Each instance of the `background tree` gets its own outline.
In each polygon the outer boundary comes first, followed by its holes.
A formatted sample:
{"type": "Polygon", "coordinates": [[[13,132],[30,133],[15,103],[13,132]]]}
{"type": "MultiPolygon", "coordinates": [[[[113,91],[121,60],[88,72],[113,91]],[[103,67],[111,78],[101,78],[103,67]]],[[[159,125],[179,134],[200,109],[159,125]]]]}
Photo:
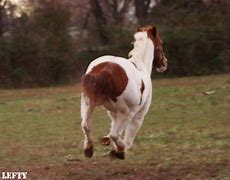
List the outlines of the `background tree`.
{"type": "Polygon", "coordinates": [[[129,5],[131,1],[132,0],[112,0],[106,1],[90,0],[91,9],[95,18],[96,22],[97,29],[99,33],[101,39],[103,43],[103,44],[107,44],[109,42],[108,31],[107,33],[108,29],[105,27],[112,27],[114,28],[118,26],[118,27],[122,28],[124,21],[126,17],[126,14],[128,10],[129,5]]]}
{"type": "Polygon", "coordinates": [[[77,81],[89,62],[101,55],[110,54],[126,57],[132,47],[131,43],[136,27],[146,23],[156,25],[165,43],[164,45],[167,56],[169,60],[169,67],[166,73],[169,76],[177,76],[200,75],[218,73],[230,73],[230,48],[229,44],[230,40],[230,22],[229,1],[225,0],[218,1],[214,0],[146,0],[142,1],[136,0],[87,0],[83,2],[79,0],[25,0],[22,8],[18,8],[13,5],[7,0],[0,0],[0,71],[0,86],[9,87],[34,86],[42,86],[66,83],[77,81]],[[24,10],[24,13],[19,13],[18,9],[24,10]]]}
{"type": "Polygon", "coordinates": [[[106,32],[107,20],[100,4],[98,0],[90,0],[91,9],[94,15],[95,19],[97,23],[97,29],[98,31],[103,44],[104,44],[108,43],[109,39],[106,32]]]}
{"type": "Polygon", "coordinates": [[[2,38],[4,25],[4,17],[5,17],[7,13],[6,14],[7,9],[7,5],[9,5],[9,1],[7,0],[0,0],[0,38],[2,38]]]}
{"type": "MultiPolygon", "coordinates": [[[[7,82],[16,86],[22,86],[26,85],[29,86],[58,84],[68,82],[70,79],[70,74],[73,75],[77,68],[74,64],[73,51],[71,40],[68,34],[68,25],[70,17],[70,14],[67,8],[58,2],[53,0],[54,1],[37,1],[36,4],[29,4],[33,7],[33,11],[28,15],[24,14],[20,18],[16,18],[14,22],[14,26],[11,32],[11,36],[4,39],[5,45],[0,48],[0,58],[1,62],[7,70],[5,74],[7,74],[8,78],[7,82]]],[[[3,78],[0,81],[4,81],[5,77],[3,78]]]]}
{"type": "Polygon", "coordinates": [[[170,64],[168,73],[170,76],[175,75],[183,76],[188,75],[197,75],[214,73],[229,72],[230,68],[229,53],[229,47],[225,44],[229,44],[229,31],[230,27],[227,20],[230,16],[228,10],[230,6],[229,2],[225,1],[218,3],[214,2],[206,6],[202,0],[191,1],[187,0],[168,1],[163,0],[153,8],[152,17],[161,29],[166,45],[167,54],[170,59],[170,64]]]}
{"type": "Polygon", "coordinates": [[[134,0],[135,4],[135,14],[139,24],[142,25],[149,23],[150,19],[149,18],[150,6],[151,0],[134,0]]]}

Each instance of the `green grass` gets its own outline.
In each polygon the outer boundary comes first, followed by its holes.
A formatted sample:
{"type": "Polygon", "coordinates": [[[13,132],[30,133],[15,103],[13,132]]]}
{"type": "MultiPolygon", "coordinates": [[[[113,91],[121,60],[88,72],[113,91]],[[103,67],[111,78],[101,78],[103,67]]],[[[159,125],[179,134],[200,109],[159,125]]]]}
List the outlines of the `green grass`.
{"type": "MultiPolygon", "coordinates": [[[[178,174],[183,177],[204,178],[211,177],[226,178],[230,177],[230,169],[229,165],[230,153],[230,75],[220,75],[218,76],[196,77],[189,78],[158,80],[154,81],[153,101],[148,114],[145,119],[144,123],[134,143],[133,149],[128,152],[124,162],[116,161],[116,165],[125,165],[132,169],[144,167],[146,171],[150,171],[155,168],[162,169],[173,175],[178,174]],[[205,92],[214,90],[214,94],[205,95],[205,92]]],[[[68,162],[68,158],[78,159],[80,161],[91,163],[96,160],[106,162],[108,158],[107,153],[111,147],[104,147],[99,144],[99,138],[107,134],[110,127],[110,120],[106,115],[105,111],[99,108],[94,112],[93,119],[93,131],[95,142],[95,154],[93,159],[86,161],[82,153],[82,147],[83,137],[80,125],[80,92],[78,86],[69,87],[17,90],[0,90],[0,167],[7,168],[29,166],[37,166],[47,164],[62,164],[68,162]]],[[[95,173],[83,168],[82,172],[86,172],[89,176],[95,173]]]]}

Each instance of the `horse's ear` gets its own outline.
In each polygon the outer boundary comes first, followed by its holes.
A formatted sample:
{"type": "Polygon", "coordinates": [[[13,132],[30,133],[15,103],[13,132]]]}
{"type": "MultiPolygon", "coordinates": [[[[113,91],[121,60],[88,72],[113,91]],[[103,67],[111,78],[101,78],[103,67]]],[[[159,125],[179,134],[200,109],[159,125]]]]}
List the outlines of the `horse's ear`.
{"type": "Polygon", "coordinates": [[[152,33],[151,34],[155,39],[157,36],[157,30],[155,26],[152,26],[150,30],[148,30],[152,33]]]}

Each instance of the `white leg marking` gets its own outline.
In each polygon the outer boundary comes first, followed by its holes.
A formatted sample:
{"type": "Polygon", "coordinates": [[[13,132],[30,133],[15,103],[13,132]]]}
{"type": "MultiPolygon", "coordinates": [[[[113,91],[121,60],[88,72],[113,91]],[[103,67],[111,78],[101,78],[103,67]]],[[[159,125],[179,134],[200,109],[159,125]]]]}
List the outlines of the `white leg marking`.
{"type": "Polygon", "coordinates": [[[129,116],[127,116],[123,114],[118,113],[114,113],[108,112],[108,114],[110,117],[112,121],[111,125],[111,129],[109,135],[109,137],[113,140],[116,151],[124,151],[125,149],[125,145],[121,138],[120,137],[129,120],[129,116]]]}
{"type": "Polygon", "coordinates": [[[126,149],[132,148],[131,147],[136,136],[143,122],[144,118],[145,117],[135,116],[132,120],[127,126],[125,130],[124,142],[125,144],[126,149]]]}
{"type": "Polygon", "coordinates": [[[132,148],[131,147],[136,136],[143,122],[144,118],[144,117],[148,111],[148,110],[150,106],[151,100],[151,95],[149,101],[146,102],[143,106],[135,115],[132,120],[128,123],[126,128],[125,131],[124,141],[126,149],[132,148]]]}
{"type": "Polygon", "coordinates": [[[81,113],[82,123],[81,121],[82,130],[85,136],[84,143],[84,147],[85,155],[88,157],[92,157],[93,153],[93,141],[92,134],[91,130],[90,117],[93,111],[93,107],[91,107],[89,103],[89,99],[83,94],[81,96],[81,113]]]}

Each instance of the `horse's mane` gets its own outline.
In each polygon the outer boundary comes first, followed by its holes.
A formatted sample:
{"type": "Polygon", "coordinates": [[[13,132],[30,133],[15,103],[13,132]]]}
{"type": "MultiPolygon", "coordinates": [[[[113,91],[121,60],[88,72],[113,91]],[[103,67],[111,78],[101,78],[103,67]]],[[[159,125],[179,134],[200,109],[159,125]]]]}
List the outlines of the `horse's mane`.
{"type": "Polygon", "coordinates": [[[138,67],[142,67],[143,63],[141,60],[143,58],[147,44],[147,38],[148,40],[147,33],[145,32],[138,32],[134,34],[135,42],[134,40],[134,45],[133,49],[129,52],[129,59],[130,61],[135,63],[138,67]]]}

